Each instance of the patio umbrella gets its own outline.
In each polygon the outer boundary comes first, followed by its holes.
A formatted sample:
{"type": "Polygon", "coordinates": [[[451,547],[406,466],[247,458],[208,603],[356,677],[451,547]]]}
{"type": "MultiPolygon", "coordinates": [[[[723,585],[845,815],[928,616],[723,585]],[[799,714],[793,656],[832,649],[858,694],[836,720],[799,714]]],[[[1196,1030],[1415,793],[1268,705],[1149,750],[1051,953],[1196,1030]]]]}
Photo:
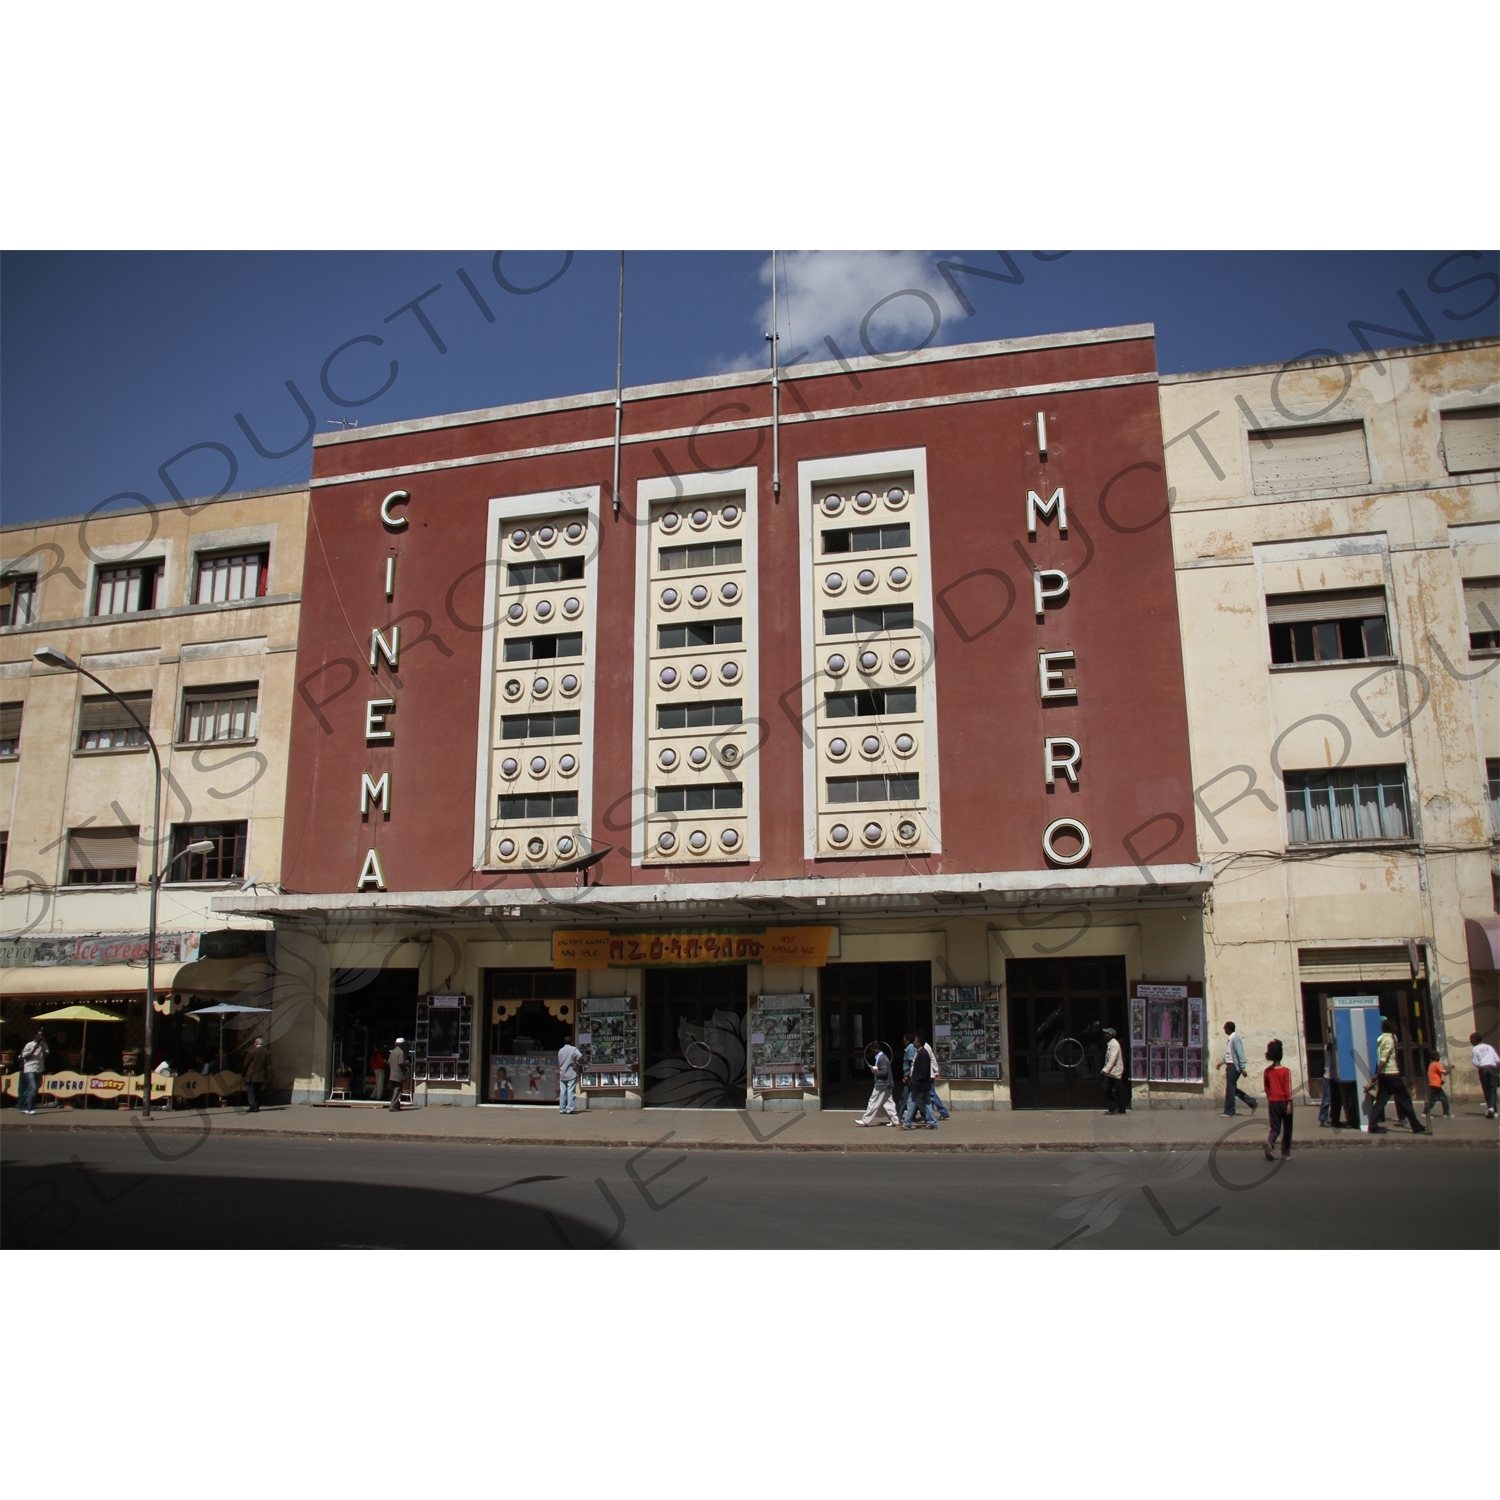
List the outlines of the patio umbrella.
{"type": "Polygon", "coordinates": [[[219,1054],[220,1072],[224,1065],[223,1036],[223,1019],[232,1015],[269,1014],[270,1008],[243,1005],[225,1002],[186,1013],[189,1019],[196,1019],[206,1016],[214,1016],[220,1019],[219,1042],[219,1054]]]}
{"type": "Polygon", "coordinates": [[[87,1026],[90,1021],[99,1022],[124,1022],[124,1016],[85,1005],[71,1005],[52,1012],[38,1015],[32,1019],[39,1021],[79,1021],[83,1023],[83,1031],[80,1052],[80,1066],[86,1065],[86,1048],[87,1026]]]}

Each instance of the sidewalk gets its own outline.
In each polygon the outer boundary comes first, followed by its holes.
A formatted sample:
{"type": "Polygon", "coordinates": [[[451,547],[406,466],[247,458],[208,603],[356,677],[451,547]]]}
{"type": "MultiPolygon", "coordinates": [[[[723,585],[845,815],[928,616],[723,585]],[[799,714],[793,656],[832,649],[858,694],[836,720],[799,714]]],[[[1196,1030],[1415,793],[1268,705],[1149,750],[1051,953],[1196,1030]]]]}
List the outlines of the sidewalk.
{"type": "MultiPolygon", "coordinates": [[[[643,1147],[661,1142],[668,1134],[677,1148],[724,1150],[1014,1152],[1044,1150],[1260,1149],[1266,1135],[1265,1110],[1229,1119],[1212,1110],[1135,1110],[1123,1117],[1091,1112],[960,1111],[935,1131],[899,1131],[884,1127],[857,1128],[852,1112],[754,1113],[724,1110],[595,1110],[567,1118],[543,1106],[454,1107],[432,1106],[393,1113],[387,1109],[292,1105],[265,1107],[255,1116],[233,1107],[153,1112],[150,1133],[316,1139],[423,1140],[436,1142],[534,1146],[643,1147]]],[[[1313,1107],[1296,1111],[1294,1150],[1497,1147],[1500,1129],[1476,1104],[1461,1104],[1455,1120],[1439,1119],[1430,1135],[1418,1138],[1393,1124],[1379,1137],[1319,1127],[1313,1107]]],[[[139,1111],[55,1109],[27,1117],[10,1108],[0,1114],[0,1131],[80,1132],[130,1129],[139,1122],[139,1111]]]]}

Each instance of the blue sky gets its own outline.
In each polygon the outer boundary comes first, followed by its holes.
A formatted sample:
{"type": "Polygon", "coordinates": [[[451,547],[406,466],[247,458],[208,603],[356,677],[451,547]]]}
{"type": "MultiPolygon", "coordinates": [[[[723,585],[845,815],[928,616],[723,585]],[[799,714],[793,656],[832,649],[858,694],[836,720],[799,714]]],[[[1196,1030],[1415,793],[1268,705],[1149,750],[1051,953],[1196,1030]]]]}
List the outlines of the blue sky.
{"type": "MultiPolygon", "coordinates": [[[[0,505],[6,523],[86,512],[124,493],[167,499],[240,488],[297,482],[310,472],[307,419],[286,387],[292,380],[325,432],[331,418],[354,418],[362,425],[612,387],[618,259],[614,252],[506,252],[496,276],[494,251],[428,252],[273,252],[7,253],[0,262],[0,505]],[[382,395],[360,406],[339,406],[323,389],[322,366],[336,348],[364,335],[338,358],[328,377],[334,395],[358,401],[395,375],[382,395]],[[434,333],[402,307],[436,287],[420,304],[434,333]],[[259,455],[236,414],[272,454],[259,455]]],[[[780,318],[784,357],[828,358],[827,337],[847,353],[894,349],[1154,321],[1163,372],[1288,360],[1313,350],[1358,351],[1354,322],[1397,330],[1365,334],[1375,347],[1425,341],[1418,317],[1439,340],[1494,335],[1500,327],[1500,256],[1439,250],[1347,252],[839,252],[790,254],[780,318]],[[1004,278],[940,269],[946,259],[1004,278]]],[[[768,252],[635,252],[627,256],[626,383],[677,379],[764,364],[769,317],[768,252]]]]}

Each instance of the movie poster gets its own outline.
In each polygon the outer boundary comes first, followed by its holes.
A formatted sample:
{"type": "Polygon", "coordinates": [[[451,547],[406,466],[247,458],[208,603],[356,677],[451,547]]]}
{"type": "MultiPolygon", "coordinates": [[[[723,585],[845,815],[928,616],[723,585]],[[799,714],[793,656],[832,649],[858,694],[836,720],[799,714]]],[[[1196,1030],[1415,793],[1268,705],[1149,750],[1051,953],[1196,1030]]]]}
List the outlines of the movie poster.
{"type": "Polygon", "coordinates": [[[522,1055],[491,1055],[488,1103],[556,1103],[559,1096],[556,1055],[542,1054],[522,1055]]]}

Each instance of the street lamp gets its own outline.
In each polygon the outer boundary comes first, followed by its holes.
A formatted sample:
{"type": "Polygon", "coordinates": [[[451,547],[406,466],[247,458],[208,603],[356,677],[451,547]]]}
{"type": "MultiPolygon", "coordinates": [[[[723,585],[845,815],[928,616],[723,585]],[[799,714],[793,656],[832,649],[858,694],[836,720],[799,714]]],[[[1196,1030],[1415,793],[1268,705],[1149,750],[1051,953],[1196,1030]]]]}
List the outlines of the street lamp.
{"type": "Polygon", "coordinates": [[[56,648],[48,646],[35,651],[34,659],[43,665],[59,670],[76,672],[93,682],[122,707],[141,731],[152,754],[155,770],[153,794],[153,832],[150,855],[147,974],[143,1052],[143,1119],[149,1119],[151,1108],[151,1047],[155,994],[155,976],[158,894],[162,879],[177,860],[191,854],[208,852],[215,847],[212,840],[199,841],[182,850],[162,868],[159,863],[162,768],[158,748],[149,730],[128,702],[99,678],[56,648]]]}

